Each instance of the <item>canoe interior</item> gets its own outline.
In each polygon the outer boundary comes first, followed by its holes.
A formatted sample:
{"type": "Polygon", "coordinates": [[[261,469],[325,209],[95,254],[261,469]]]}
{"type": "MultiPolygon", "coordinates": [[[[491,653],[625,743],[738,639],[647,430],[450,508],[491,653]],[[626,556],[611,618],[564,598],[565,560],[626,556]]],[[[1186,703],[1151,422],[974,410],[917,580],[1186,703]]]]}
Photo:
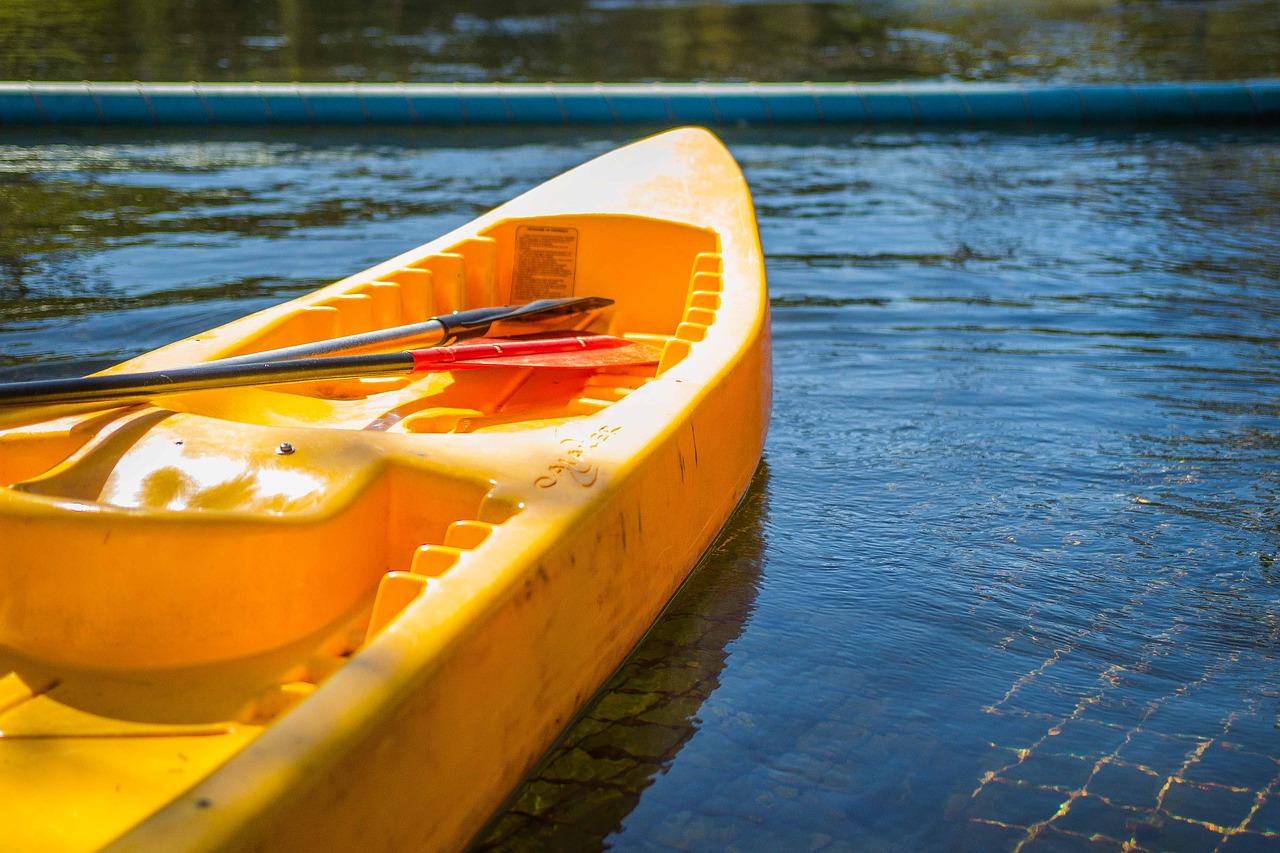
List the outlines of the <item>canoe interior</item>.
{"type": "Polygon", "coordinates": [[[466,433],[536,428],[601,409],[679,360],[715,320],[720,264],[716,234],[690,225],[614,214],[508,220],[405,266],[298,303],[217,354],[230,357],[417,321],[448,312],[579,292],[615,299],[615,306],[575,324],[664,347],[660,365],[607,371],[518,369],[324,382],[190,393],[88,419],[64,419],[6,433],[0,462],[6,502],[27,505],[0,514],[0,540],[12,542],[4,572],[16,588],[0,618],[0,644],[20,658],[80,668],[125,669],[197,665],[261,655],[332,629],[361,604],[370,605],[378,582],[394,571],[435,576],[449,568],[448,548],[473,547],[514,510],[487,497],[487,479],[387,461],[377,444],[378,434],[466,433]],[[120,607],[102,601],[109,589],[120,607]]]}

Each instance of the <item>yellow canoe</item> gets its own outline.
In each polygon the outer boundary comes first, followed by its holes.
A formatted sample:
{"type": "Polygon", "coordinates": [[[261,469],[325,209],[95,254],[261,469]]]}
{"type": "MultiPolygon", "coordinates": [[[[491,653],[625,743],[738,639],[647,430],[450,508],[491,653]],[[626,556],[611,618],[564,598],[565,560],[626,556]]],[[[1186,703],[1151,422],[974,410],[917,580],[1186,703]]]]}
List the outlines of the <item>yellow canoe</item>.
{"type": "Polygon", "coordinates": [[[743,497],[760,457],[770,409],[771,369],[768,306],[760,246],[746,184],[728,152],[706,131],[681,129],[620,149],[552,180],[448,235],[309,295],[141,356],[109,372],[152,371],[420,320],[455,310],[573,294],[614,299],[613,307],[577,319],[577,327],[651,344],[662,351],[659,364],[582,370],[509,368],[173,393],[130,406],[45,408],[0,414],[0,633],[0,743],[0,848],[7,850],[458,849],[473,837],[648,630],[743,497]]]}

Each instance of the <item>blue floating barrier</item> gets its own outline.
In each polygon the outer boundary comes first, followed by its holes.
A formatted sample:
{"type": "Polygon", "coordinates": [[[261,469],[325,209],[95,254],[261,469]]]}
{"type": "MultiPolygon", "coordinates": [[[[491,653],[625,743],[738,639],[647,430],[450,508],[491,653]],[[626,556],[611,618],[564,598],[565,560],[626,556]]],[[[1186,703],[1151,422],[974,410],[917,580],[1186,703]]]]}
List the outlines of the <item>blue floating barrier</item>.
{"type": "Polygon", "coordinates": [[[543,90],[536,88],[508,87],[503,94],[503,99],[508,111],[508,120],[515,124],[563,124],[568,121],[560,100],[551,89],[543,90]]]}
{"type": "Polygon", "coordinates": [[[139,90],[145,98],[157,125],[180,126],[208,126],[214,124],[213,115],[208,105],[200,96],[194,85],[173,84],[142,86],[139,90]]]}
{"type": "Polygon", "coordinates": [[[1057,124],[1062,123],[1081,123],[1085,118],[1083,102],[1079,93],[1073,88],[1029,88],[1023,90],[1029,119],[1033,123],[1057,124]]]}
{"type": "Polygon", "coordinates": [[[962,96],[952,89],[923,89],[906,91],[912,103],[917,121],[922,124],[954,124],[972,121],[972,116],[962,96]]]}
{"type": "Polygon", "coordinates": [[[613,112],[618,118],[619,123],[655,125],[676,124],[677,120],[666,97],[662,94],[664,90],[656,86],[650,87],[622,85],[602,88],[613,112]]]}
{"type": "Polygon", "coordinates": [[[1229,119],[1246,115],[1256,115],[1257,107],[1253,97],[1245,86],[1240,84],[1191,83],[1184,86],[1193,101],[1198,115],[1205,118],[1216,119],[1229,119]]]}
{"type": "Polygon", "coordinates": [[[718,87],[708,92],[714,111],[719,117],[720,124],[771,124],[771,113],[766,102],[757,92],[745,91],[740,87],[722,89],[718,87]]]}
{"type": "Polygon", "coordinates": [[[484,92],[459,85],[458,89],[463,108],[465,123],[475,125],[500,125],[512,123],[512,115],[501,92],[494,90],[484,92]]]}
{"type": "Polygon", "coordinates": [[[46,93],[33,91],[33,97],[45,122],[57,126],[94,126],[102,123],[96,99],[87,87],[68,87],[56,92],[46,93]]]}
{"type": "Polygon", "coordinates": [[[268,110],[266,102],[262,94],[252,91],[225,91],[216,93],[214,97],[205,97],[204,101],[215,124],[222,125],[268,125],[272,123],[272,117],[268,110]]]}
{"type": "Polygon", "coordinates": [[[1251,81],[1245,84],[1247,88],[1252,95],[1258,111],[1258,118],[1274,121],[1280,117],[1280,81],[1251,81]]]}
{"type": "Polygon", "coordinates": [[[279,93],[268,91],[261,94],[272,125],[304,125],[313,123],[312,117],[302,96],[296,91],[279,93]]]}
{"type": "Polygon", "coordinates": [[[365,120],[368,124],[389,125],[403,125],[415,123],[414,113],[403,91],[394,86],[375,89],[362,89],[360,94],[365,120]]]}
{"type": "Polygon", "coordinates": [[[871,121],[865,100],[854,90],[846,88],[840,91],[826,90],[816,87],[815,95],[821,114],[821,120],[825,123],[842,123],[865,124],[871,121]]]}
{"type": "Polygon", "coordinates": [[[795,91],[792,87],[778,88],[762,85],[760,91],[761,98],[767,108],[770,123],[781,124],[812,123],[819,122],[822,117],[818,103],[812,91],[795,91]]]}
{"type": "Polygon", "coordinates": [[[714,102],[708,92],[699,87],[694,88],[669,86],[665,88],[666,98],[671,114],[677,124],[712,125],[722,123],[714,102]]]}
{"type": "Polygon", "coordinates": [[[566,123],[573,125],[588,125],[617,123],[619,118],[612,108],[605,92],[598,88],[582,89],[570,89],[566,87],[558,95],[566,123]]]}
{"type": "Polygon", "coordinates": [[[1196,105],[1186,88],[1180,85],[1141,84],[1130,87],[1139,103],[1140,117],[1143,121],[1165,122],[1173,120],[1189,121],[1195,118],[1197,114],[1196,105]]]}
{"type": "Polygon", "coordinates": [[[439,87],[439,89],[424,90],[406,87],[404,91],[406,102],[413,115],[415,124],[456,126],[466,124],[466,117],[460,95],[450,87],[439,87]]]}
{"type": "Polygon", "coordinates": [[[1139,102],[1129,87],[1120,85],[1081,86],[1077,90],[1083,104],[1085,121],[1092,124],[1125,123],[1137,121],[1140,117],[1139,102]]]}
{"type": "Polygon", "coordinates": [[[101,124],[106,125],[127,127],[138,126],[149,126],[154,124],[154,116],[148,102],[136,87],[122,87],[111,89],[100,87],[96,92],[97,109],[101,124]]]}
{"type": "Polygon", "coordinates": [[[47,123],[35,98],[29,92],[11,91],[0,91],[0,128],[6,125],[13,126],[37,126],[47,123]]]}
{"type": "Polygon", "coordinates": [[[873,86],[866,86],[861,88],[860,94],[865,104],[870,120],[875,123],[884,124],[914,124],[919,120],[913,101],[902,87],[888,88],[873,86]]]}
{"type": "Polygon", "coordinates": [[[1029,107],[1025,93],[1021,86],[999,86],[988,84],[959,89],[974,123],[1009,123],[1030,121],[1029,107]]]}
{"type": "Polygon", "coordinates": [[[308,87],[299,85],[299,91],[313,124],[361,125],[367,123],[367,115],[364,103],[356,87],[323,86],[308,87]]]}
{"type": "Polygon", "coordinates": [[[1042,85],[999,83],[812,84],[758,83],[675,84],[285,84],[0,83],[0,126],[13,126],[406,125],[458,125],[689,124],[908,124],[917,126],[970,124],[1095,125],[1123,123],[1277,121],[1280,117],[1280,80],[1240,82],[1042,85]]]}

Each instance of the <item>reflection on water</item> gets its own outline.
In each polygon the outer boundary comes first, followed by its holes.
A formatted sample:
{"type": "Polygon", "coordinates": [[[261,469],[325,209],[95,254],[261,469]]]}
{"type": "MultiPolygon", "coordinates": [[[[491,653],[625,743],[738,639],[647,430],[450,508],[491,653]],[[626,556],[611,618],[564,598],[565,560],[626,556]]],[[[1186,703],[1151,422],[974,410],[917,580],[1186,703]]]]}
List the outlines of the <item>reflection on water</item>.
{"type": "Polygon", "coordinates": [[[229,0],[6,0],[0,7],[0,79],[266,81],[388,81],[873,80],[918,78],[1107,80],[1230,79],[1280,74],[1280,8],[1266,0],[1185,3],[1028,0],[1018,3],[875,0],[868,2],[665,2],[661,0],[442,0],[424,5],[381,0],[359,4],[286,0],[270,4],[229,0]]]}
{"type": "MultiPolygon", "coordinates": [[[[736,562],[707,564],[624,679],[594,707],[489,838],[495,848],[886,851],[1245,850],[1280,847],[1280,440],[1280,136],[1273,131],[1119,135],[796,131],[727,133],[757,198],[774,306],[776,397],[766,456],[770,468],[725,550],[736,562]],[[644,686],[658,675],[688,678],[667,693],[644,686]]],[[[197,331],[390,257],[625,139],[623,130],[520,133],[274,133],[262,140],[221,134],[5,138],[0,146],[0,204],[22,216],[0,219],[8,276],[0,286],[0,377],[78,374],[197,331]]]]}
{"type": "Polygon", "coordinates": [[[619,826],[657,774],[664,772],[699,726],[703,705],[716,689],[732,643],[739,637],[751,612],[763,567],[768,506],[768,468],[762,463],[749,492],[710,553],[670,605],[662,619],[515,796],[508,809],[482,838],[476,850],[598,848],[619,826]]]}

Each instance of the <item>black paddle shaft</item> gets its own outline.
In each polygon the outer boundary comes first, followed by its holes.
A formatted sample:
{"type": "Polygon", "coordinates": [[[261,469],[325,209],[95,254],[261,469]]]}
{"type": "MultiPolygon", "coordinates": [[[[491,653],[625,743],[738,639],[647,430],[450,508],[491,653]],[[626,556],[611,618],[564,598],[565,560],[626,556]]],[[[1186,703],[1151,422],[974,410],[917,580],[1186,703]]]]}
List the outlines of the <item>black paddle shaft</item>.
{"type": "Polygon", "coordinates": [[[0,383],[0,407],[92,401],[126,401],[150,398],[161,394],[215,388],[406,373],[413,371],[414,359],[410,352],[344,356],[291,361],[279,361],[248,364],[225,364],[216,362],[162,371],[69,378],[17,383],[0,383]]]}

